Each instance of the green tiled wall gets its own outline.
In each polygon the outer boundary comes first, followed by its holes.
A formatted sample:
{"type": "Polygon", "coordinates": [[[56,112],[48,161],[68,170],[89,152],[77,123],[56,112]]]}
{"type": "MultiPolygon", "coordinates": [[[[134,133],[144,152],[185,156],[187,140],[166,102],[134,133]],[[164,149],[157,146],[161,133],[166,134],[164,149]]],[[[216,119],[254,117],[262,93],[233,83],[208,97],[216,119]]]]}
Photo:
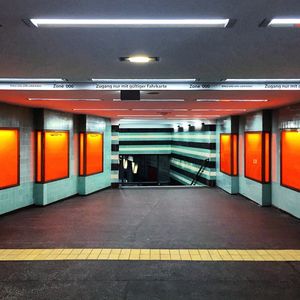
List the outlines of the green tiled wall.
{"type": "Polygon", "coordinates": [[[104,136],[104,149],[103,172],[98,174],[82,177],[78,177],[78,191],[80,195],[86,195],[105,188],[110,187],[111,183],[111,124],[109,120],[102,118],[90,116],[86,116],[86,130],[94,132],[103,132],[104,136]]]}
{"type": "MultiPolygon", "coordinates": [[[[31,109],[16,106],[12,106],[0,103],[0,127],[16,127],[20,129],[20,186],[0,190],[0,214],[31,205],[34,203],[33,197],[34,165],[33,157],[34,153],[33,136],[33,113],[31,109]]],[[[1,165],[0,167],[0,173],[1,171],[1,165]]]]}
{"type": "Polygon", "coordinates": [[[103,130],[105,138],[104,161],[104,173],[89,176],[84,178],[78,177],[78,135],[79,131],[78,120],[78,116],[72,114],[48,110],[37,110],[9,105],[0,103],[0,127],[16,127],[20,128],[20,185],[16,187],[0,190],[0,214],[12,211],[16,209],[35,204],[38,205],[46,205],[79,193],[83,195],[111,186],[111,127],[110,120],[97,117],[86,116],[86,126],[87,130],[94,131],[103,130]],[[70,143],[69,147],[70,151],[70,174],[69,178],[55,181],[44,184],[35,184],[35,158],[34,133],[36,129],[55,130],[69,130],[70,143]]]}

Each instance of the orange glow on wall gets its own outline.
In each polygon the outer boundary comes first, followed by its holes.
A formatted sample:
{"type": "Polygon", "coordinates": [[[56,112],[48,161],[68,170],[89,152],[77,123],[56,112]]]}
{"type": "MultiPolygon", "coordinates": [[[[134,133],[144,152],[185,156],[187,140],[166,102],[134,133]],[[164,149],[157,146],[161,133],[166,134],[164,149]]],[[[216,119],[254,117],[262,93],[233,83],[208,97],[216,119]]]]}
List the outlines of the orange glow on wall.
{"type": "Polygon", "coordinates": [[[0,129],[0,189],[11,187],[19,185],[19,129],[12,129],[6,128],[8,129],[0,129]]]}
{"type": "Polygon", "coordinates": [[[36,163],[36,180],[37,182],[41,182],[42,180],[42,132],[40,131],[38,131],[36,137],[36,156],[37,154],[36,163]]]}
{"type": "Polygon", "coordinates": [[[300,133],[296,129],[291,131],[282,131],[281,136],[281,184],[284,186],[300,191],[300,133]]]}
{"type": "Polygon", "coordinates": [[[245,136],[245,177],[258,181],[262,182],[262,134],[261,132],[259,133],[246,133],[245,136]]]}
{"type": "Polygon", "coordinates": [[[270,181],[270,134],[268,133],[264,133],[264,160],[265,166],[264,170],[265,176],[264,181],[265,183],[269,183],[270,181]]]}
{"type": "Polygon", "coordinates": [[[84,143],[85,138],[85,134],[84,133],[80,133],[79,140],[79,174],[80,176],[84,176],[84,155],[85,157],[84,151],[84,147],[85,141],[84,143]]]}
{"type": "Polygon", "coordinates": [[[246,132],[245,135],[245,177],[259,182],[266,183],[270,183],[270,134],[266,132],[246,132]]]}
{"type": "Polygon", "coordinates": [[[220,137],[220,168],[221,172],[225,173],[232,176],[232,175],[236,176],[238,172],[238,163],[237,161],[238,157],[237,152],[238,152],[237,148],[238,146],[237,139],[237,135],[235,134],[221,134],[220,137]]]}
{"type": "Polygon", "coordinates": [[[44,183],[65,178],[69,177],[69,132],[64,131],[60,132],[56,131],[39,131],[37,133],[37,137],[36,144],[37,142],[36,164],[37,168],[36,175],[36,181],[44,183]]]}
{"type": "Polygon", "coordinates": [[[99,133],[87,133],[86,140],[86,174],[89,175],[97,173],[103,172],[103,135],[99,133]]]}
{"type": "Polygon", "coordinates": [[[60,179],[65,178],[69,176],[69,132],[45,132],[44,153],[44,181],[46,182],[60,179]]]}
{"type": "Polygon", "coordinates": [[[233,134],[232,139],[233,158],[233,175],[236,176],[238,175],[238,138],[237,134],[233,134]]]}
{"type": "Polygon", "coordinates": [[[80,176],[86,176],[103,172],[103,133],[80,133],[80,152],[79,156],[80,160],[80,176]]]}

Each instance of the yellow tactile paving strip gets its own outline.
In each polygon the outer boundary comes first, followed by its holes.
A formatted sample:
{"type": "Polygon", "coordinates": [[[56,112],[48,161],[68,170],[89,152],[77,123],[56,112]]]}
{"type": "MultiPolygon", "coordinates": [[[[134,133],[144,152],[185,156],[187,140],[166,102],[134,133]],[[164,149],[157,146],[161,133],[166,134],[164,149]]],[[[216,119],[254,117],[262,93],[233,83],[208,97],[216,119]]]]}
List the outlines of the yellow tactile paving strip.
{"type": "Polygon", "coordinates": [[[262,249],[252,250],[245,249],[241,250],[235,249],[122,249],[100,248],[62,248],[60,249],[0,249],[0,261],[33,261],[64,260],[129,260],[138,261],[142,260],[149,261],[300,261],[300,250],[287,249],[283,250],[274,250],[262,249]]]}

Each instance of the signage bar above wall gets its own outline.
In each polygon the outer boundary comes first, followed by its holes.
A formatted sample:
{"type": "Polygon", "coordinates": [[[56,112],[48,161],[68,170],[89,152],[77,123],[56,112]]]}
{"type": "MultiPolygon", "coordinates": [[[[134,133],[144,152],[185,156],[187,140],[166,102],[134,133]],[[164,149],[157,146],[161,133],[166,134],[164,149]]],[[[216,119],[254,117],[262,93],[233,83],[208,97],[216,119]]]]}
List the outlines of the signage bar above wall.
{"type": "Polygon", "coordinates": [[[0,83],[0,90],[196,90],[210,90],[214,91],[219,90],[226,90],[230,91],[237,90],[300,90],[300,82],[292,82],[278,83],[274,82],[270,83],[228,83],[224,82],[220,83],[209,83],[193,82],[189,83],[185,82],[171,83],[158,81],[154,83],[144,82],[141,81],[132,83],[124,82],[101,82],[79,83],[65,82],[67,83],[39,83],[35,82],[29,83],[28,82],[0,83]]]}

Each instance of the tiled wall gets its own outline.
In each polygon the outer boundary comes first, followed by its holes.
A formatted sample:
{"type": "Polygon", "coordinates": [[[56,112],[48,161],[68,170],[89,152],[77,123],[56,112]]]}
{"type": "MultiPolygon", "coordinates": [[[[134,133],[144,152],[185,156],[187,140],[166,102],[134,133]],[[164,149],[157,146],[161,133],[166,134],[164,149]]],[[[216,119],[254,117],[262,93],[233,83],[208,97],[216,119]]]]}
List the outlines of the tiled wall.
{"type": "Polygon", "coordinates": [[[171,144],[173,131],[173,127],[155,127],[157,128],[144,127],[142,123],[139,127],[125,127],[127,128],[121,127],[119,129],[119,154],[171,154],[171,144]]]}
{"type": "MultiPolygon", "coordinates": [[[[16,187],[0,190],[0,214],[4,213],[33,204],[34,202],[33,198],[34,174],[34,162],[33,158],[34,152],[33,129],[33,111],[27,108],[12,106],[0,103],[0,127],[16,127],[20,129],[20,185],[16,187]]],[[[0,167],[0,173],[1,171],[1,165],[0,167]]]]}
{"type": "Polygon", "coordinates": [[[60,112],[48,110],[39,110],[36,114],[42,114],[41,119],[42,124],[38,124],[44,128],[39,128],[37,129],[54,130],[69,130],[69,178],[64,179],[51,182],[43,184],[35,184],[35,191],[34,196],[35,204],[42,205],[46,205],[54,202],[58,200],[66,198],[71,196],[77,194],[77,181],[78,169],[76,164],[74,163],[78,161],[78,137],[76,125],[75,120],[75,116],[71,114],[60,112]]]}
{"type": "Polygon", "coordinates": [[[240,117],[239,126],[239,193],[263,206],[267,206],[271,204],[271,193],[270,184],[262,184],[253,180],[249,179],[244,176],[244,133],[251,131],[271,131],[270,125],[269,121],[266,115],[266,112],[255,112],[257,113],[250,114],[240,117]]]}
{"type": "Polygon", "coordinates": [[[300,105],[296,105],[272,111],[258,112],[253,113],[238,117],[239,129],[239,176],[233,177],[227,175],[220,172],[219,167],[219,139],[220,133],[235,133],[232,128],[232,122],[237,122],[231,118],[220,119],[217,123],[217,186],[232,194],[239,193],[261,205],[267,206],[272,205],[277,207],[295,216],[300,217],[300,193],[296,191],[284,187],[280,185],[280,143],[281,129],[292,124],[300,124],[300,105]],[[261,131],[263,130],[272,132],[271,137],[272,148],[271,151],[271,184],[263,184],[244,177],[244,131],[261,131]]]}
{"type": "Polygon", "coordinates": [[[111,186],[111,122],[107,119],[91,116],[85,116],[86,131],[95,132],[102,132],[104,136],[104,146],[103,151],[104,151],[103,155],[104,159],[103,162],[103,172],[98,174],[87,176],[82,177],[78,177],[78,191],[80,195],[86,195],[94,192],[111,186]]]}
{"type": "Polygon", "coordinates": [[[239,192],[239,177],[237,176],[230,176],[220,171],[220,134],[223,133],[234,133],[238,134],[239,128],[239,121],[238,117],[228,117],[223,119],[222,119],[217,122],[216,135],[216,185],[220,187],[226,191],[231,194],[235,194],[239,192]]]}
{"type": "Polygon", "coordinates": [[[80,117],[75,115],[61,112],[40,109],[34,110],[34,109],[12,106],[0,103],[0,127],[16,127],[20,128],[20,186],[0,190],[0,214],[4,213],[33,204],[40,205],[46,205],[79,193],[83,195],[111,186],[111,125],[110,120],[97,117],[85,116],[86,123],[84,128],[88,131],[102,131],[104,134],[104,172],[102,173],[85,177],[78,177],[78,145],[79,121],[80,117]],[[34,131],[43,129],[48,130],[68,130],[70,139],[69,174],[69,178],[55,181],[44,184],[39,184],[35,183],[35,162],[34,131]]]}
{"type": "Polygon", "coordinates": [[[112,141],[111,148],[111,179],[112,187],[118,187],[119,179],[119,132],[119,125],[112,125],[112,136],[111,143],[112,141]]]}
{"type": "Polygon", "coordinates": [[[300,218],[300,192],[290,189],[280,185],[280,143],[281,129],[286,127],[293,128],[295,123],[296,127],[294,128],[300,128],[300,104],[280,109],[274,112],[273,116],[272,129],[272,175],[272,185],[271,189],[272,197],[272,205],[273,205],[299,218],[300,218]]]}
{"type": "Polygon", "coordinates": [[[189,127],[189,129],[182,128],[182,131],[176,130],[173,134],[172,138],[171,167],[170,175],[173,180],[184,185],[188,185],[192,182],[200,167],[206,159],[210,159],[206,167],[195,183],[195,185],[199,185],[206,184],[204,185],[214,186],[216,177],[215,168],[215,161],[216,157],[215,150],[216,148],[215,125],[204,125],[200,128],[189,127]]]}

